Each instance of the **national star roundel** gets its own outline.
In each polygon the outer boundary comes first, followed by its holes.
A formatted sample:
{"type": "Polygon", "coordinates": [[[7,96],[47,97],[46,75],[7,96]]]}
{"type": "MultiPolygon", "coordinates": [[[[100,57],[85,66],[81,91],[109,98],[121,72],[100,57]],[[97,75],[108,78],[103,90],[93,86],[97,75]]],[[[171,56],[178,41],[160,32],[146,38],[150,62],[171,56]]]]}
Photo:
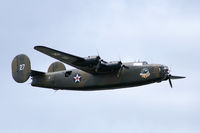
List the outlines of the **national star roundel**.
{"type": "Polygon", "coordinates": [[[75,83],[80,83],[82,78],[83,77],[79,74],[75,74],[73,78],[75,83]]]}

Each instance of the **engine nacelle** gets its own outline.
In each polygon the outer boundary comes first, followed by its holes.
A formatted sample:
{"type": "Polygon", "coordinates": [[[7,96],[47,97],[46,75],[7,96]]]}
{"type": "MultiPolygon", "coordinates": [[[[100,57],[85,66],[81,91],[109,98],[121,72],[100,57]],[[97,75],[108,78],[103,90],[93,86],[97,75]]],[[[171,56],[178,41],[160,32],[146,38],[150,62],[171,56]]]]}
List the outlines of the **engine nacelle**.
{"type": "Polygon", "coordinates": [[[116,70],[120,69],[122,64],[121,61],[118,61],[114,62],[110,62],[106,65],[110,67],[110,69],[116,70]]]}
{"type": "Polygon", "coordinates": [[[93,65],[99,64],[98,63],[101,58],[98,56],[89,56],[84,59],[90,64],[93,65]]]}

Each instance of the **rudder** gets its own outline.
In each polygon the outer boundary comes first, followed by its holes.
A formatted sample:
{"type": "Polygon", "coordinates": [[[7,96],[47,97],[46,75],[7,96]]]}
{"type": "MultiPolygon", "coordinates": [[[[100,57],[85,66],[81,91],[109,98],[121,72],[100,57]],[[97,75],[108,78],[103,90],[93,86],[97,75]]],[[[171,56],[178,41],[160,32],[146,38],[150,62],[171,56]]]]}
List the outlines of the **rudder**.
{"type": "Polygon", "coordinates": [[[55,62],[53,63],[52,63],[48,69],[48,72],[56,72],[66,70],[65,65],[63,63],[59,62],[55,62]]]}

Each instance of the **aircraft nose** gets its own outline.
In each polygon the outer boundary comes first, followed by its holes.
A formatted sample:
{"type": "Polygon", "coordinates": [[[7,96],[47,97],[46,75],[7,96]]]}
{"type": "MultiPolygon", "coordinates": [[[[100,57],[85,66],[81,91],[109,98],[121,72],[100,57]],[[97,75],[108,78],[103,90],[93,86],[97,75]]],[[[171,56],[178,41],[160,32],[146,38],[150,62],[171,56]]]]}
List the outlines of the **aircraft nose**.
{"type": "Polygon", "coordinates": [[[165,74],[169,74],[169,67],[168,66],[164,66],[163,70],[165,74]]]}
{"type": "Polygon", "coordinates": [[[162,79],[166,79],[169,74],[169,70],[168,66],[162,65],[160,67],[160,71],[161,77],[162,79]]]}

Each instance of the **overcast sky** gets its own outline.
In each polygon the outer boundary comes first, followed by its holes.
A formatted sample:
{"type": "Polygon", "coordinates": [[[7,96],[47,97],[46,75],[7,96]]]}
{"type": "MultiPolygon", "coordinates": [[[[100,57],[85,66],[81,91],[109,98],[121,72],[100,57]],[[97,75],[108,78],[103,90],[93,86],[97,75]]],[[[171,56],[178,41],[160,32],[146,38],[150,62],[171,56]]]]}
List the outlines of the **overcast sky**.
{"type": "MultiPolygon", "coordinates": [[[[199,60],[200,56],[200,1],[196,0],[101,0],[42,0],[0,0],[0,23],[1,67],[0,116],[0,133],[42,133],[46,132],[51,133],[58,132],[63,133],[134,133],[200,133],[200,90],[199,86],[200,64],[199,60]],[[47,71],[48,67],[55,60],[34,50],[34,45],[43,45],[80,56],[97,55],[97,49],[101,57],[107,61],[118,60],[121,58],[122,62],[140,60],[146,60],[150,63],[159,63],[167,65],[171,68],[172,74],[186,76],[186,79],[173,81],[174,88],[171,89],[168,82],[163,82],[159,84],[153,84],[145,86],[118,90],[87,92],[61,91],[55,91],[48,89],[31,87],[31,79],[23,84],[18,84],[12,79],[11,70],[11,63],[13,58],[17,55],[21,53],[27,54],[31,60],[33,70],[47,71]]],[[[73,68],[66,65],[67,70],[73,68]]]]}

